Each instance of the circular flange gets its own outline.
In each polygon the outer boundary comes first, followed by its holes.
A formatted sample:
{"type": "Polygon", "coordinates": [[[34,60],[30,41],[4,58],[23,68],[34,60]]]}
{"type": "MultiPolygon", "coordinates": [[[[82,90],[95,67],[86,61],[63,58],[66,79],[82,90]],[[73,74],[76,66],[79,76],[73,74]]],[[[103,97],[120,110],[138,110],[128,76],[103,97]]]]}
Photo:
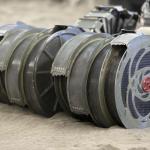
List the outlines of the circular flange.
{"type": "Polygon", "coordinates": [[[23,79],[24,85],[24,89],[26,97],[27,102],[31,109],[37,113],[38,113],[45,116],[51,116],[52,113],[54,108],[53,108],[55,104],[54,105],[55,97],[55,92],[52,87],[53,87],[53,83],[51,78],[49,69],[51,61],[49,55],[45,52],[44,51],[40,58],[39,56],[39,52],[40,54],[41,49],[44,49],[43,45],[45,41],[48,37],[44,37],[46,38],[43,38],[39,41],[38,42],[32,50],[26,61],[26,64],[24,70],[24,81],[23,79]]]}
{"type": "MultiPolygon", "coordinates": [[[[37,33],[32,40],[31,44],[28,47],[28,49],[24,55],[24,59],[23,57],[21,66],[20,75],[20,81],[19,79],[20,92],[22,97],[26,102],[29,107],[33,111],[36,113],[45,115],[41,109],[42,108],[36,107],[37,105],[37,101],[33,101],[32,97],[30,96],[34,94],[36,94],[31,91],[27,93],[26,91],[29,89],[34,81],[30,82],[28,81],[30,80],[24,80],[27,79],[26,72],[26,68],[28,59],[31,57],[31,54],[38,50],[42,47],[45,40],[50,36],[51,32],[52,31],[48,30],[40,33],[37,33]]],[[[34,88],[36,87],[31,87],[34,88]]],[[[33,63],[35,63],[34,61],[33,63]]],[[[35,59],[34,60],[35,62],[35,59]]]]}
{"type": "Polygon", "coordinates": [[[39,44],[33,49],[31,53],[27,59],[25,68],[24,73],[25,92],[28,98],[28,101],[30,101],[30,105],[34,111],[43,115],[49,117],[55,114],[57,110],[58,102],[55,92],[54,84],[52,76],[50,74],[50,70],[52,65],[53,59],[54,61],[55,56],[60,48],[65,42],[66,41],[76,34],[81,32],[81,29],[74,27],[67,27],[66,30],[62,30],[58,32],[55,33],[49,37],[44,40],[43,43],[39,44]]]}
{"type": "Polygon", "coordinates": [[[106,44],[103,49],[99,52],[91,66],[87,84],[88,101],[92,116],[94,122],[97,126],[104,127],[109,127],[115,124],[117,124],[116,123],[109,110],[109,108],[108,108],[104,90],[106,78],[105,79],[106,70],[107,70],[106,66],[109,62],[107,56],[110,51],[111,47],[110,44],[106,44]]]}
{"type": "MultiPolygon", "coordinates": [[[[115,103],[118,115],[123,124],[126,128],[141,128],[150,127],[150,93],[144,90],[141,83],[147,79],[149,78],[150,74],[150,43],[150,36],[140,35],[139,36],[133,39],[126,45],[127,49],[120,61],[119,65],[117,68],[117,70],[115,78],[115,94],[114,92],[115,99],[115,103]]],[[[147,85],[147,80],[146,83],[147,85]]]]}

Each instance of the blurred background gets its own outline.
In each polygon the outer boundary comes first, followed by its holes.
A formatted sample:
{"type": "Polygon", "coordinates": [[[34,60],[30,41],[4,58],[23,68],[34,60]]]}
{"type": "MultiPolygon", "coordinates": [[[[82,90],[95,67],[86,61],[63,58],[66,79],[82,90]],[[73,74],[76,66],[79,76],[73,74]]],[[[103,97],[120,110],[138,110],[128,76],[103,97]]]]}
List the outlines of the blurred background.
{"type": "Polygon", "coordinates": [[[17,21],[21,21],[32,25],[44,27],[51,27],[56,24],[71,24],[75,22],[76,20],[84,15],[89,11],[96,5],[101,4],[106,4],[108,0],[0,0],[0,24],[13,23],[17,21]]]}

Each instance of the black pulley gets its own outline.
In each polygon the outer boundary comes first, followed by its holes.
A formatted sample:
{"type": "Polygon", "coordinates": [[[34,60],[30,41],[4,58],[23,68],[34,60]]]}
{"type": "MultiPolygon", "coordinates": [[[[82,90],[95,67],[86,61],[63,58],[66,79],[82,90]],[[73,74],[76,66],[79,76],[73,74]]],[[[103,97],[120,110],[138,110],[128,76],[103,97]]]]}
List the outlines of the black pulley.
{"type": "Polygon", "coordinates": [[[150,125],[150,79],[150,58],[150,36],[134,34],[125,34],[120,36],[119,36],[111,42],[112,47],[112,51],[109,58],[112,59],[116,59],[113,64],[108,68],[111,70],[110,73],[112,72],[112,79],[111,83],[107,84],[105,90],[107,90],[107,96],[109,91],[113,92],[114,93],[110,95],[108,101],[112,101],[112,105],[109,105],[110,110],[117,121],[119,119],[126,128],[142,128],[149,127],[150,125]],[[114,57],[116,52],[118,58],[114,57]]]}
{"type": "Polygon", "coordinates": [[[85,31],[89,32],[104,33],[115,34],[120,32],[122,28],[123,29],[130,30],[135,30],[136,27],[139,19],[138,13],[129,11],[121,6],[117,5],[115,6],[97,6],[83,17],[79,19],[78,20],[76,23],[77,26],[82,27],[85,31]]]}
{"type": "MultiPolygon", "coordinates": [[[[36,60],[37,59],[31,56],[38,55],[39,50],[43,49],[45,41],[51,34],[51,30],[48,30],[43,32],[37,33],[32,40],[32,41],[28,47],[27,47],[28,49],[25,54],[22,60],[21,65],[20,75],[19,79],[20,78],[19,82],[21,95],[23,99],[24,100],[25,100],[30,109],[36,113],[44,115],[48,115],[49,114],[45,114],[39,105],[38,99],[39,100],[41,97],[40,98],[38,94],[37,96],[35,92],[37,89],[38,88],[34,86],[38,83],[37,82],[36,77],[34,73],[34,79],[30,80],[28,79],[31,79],[27,76],[31,76],[37,68],[34,68],[34,63],[35,65],[38,61],[38,59],[36,60]],[[29,63],[29,61],[31,57],[32,57],[32,63],[33,64],[29,63]],[[30,65],[28,70],[28,64],[30,65]],[[30,70],[30,68],[32,69],[34,70],[30,70]]],[[[41,80],[44,79],[43,77],[41,80]]],[[[45,85],[40,85],[43,86],[45,85]]],[[[46,84],[45,86],[47,86],[46,84]]],[[[48,103],[47,104],[48,106],[48,103]]]]}
{"type": "MultiPolygon", "coordinates": [[[[74,36],[83,32],[84,32],[81,28],[70,26],[71,27],[67,27],[67,29],[63,31],[57,32],[57,33],[53,35],[53,38],[52,36],[54,42],[52,43],[51,44],[51,48],[52,50],[50,51],[54,51],[53,55],[54,57],[63,44],[74,36]],[[55,47],[55,51],[53,50],[55,47]],[[57,48],[56,46],[57,44],[57,48]]],[[[55,78],[54,76],[55,89],[57,97],[57,99],[59,102],[59,103],[61,106],[65,111],[69,109],[68,107],[68,103],[66,99],[67,99],[66,96],[67,98],[66,89],[66,79],[60,76],[56,76],[55,78]]],[[[62,57],[61,59],[63,59],[62,57]]]]}
{"type": "MultiPolygon", "coordinates": [[[[60,26],[59,27],[57,31],[54,27],[55,33],[48,37],[47,37],[41,41],[37,42],[32,49],[32,51],[27,55],[23,72],[24,94],[26,97],[28,103],[32,110],[33,110],[37,113],[49,117],[56,113],[58,104],[58,100],[55,93],[55,90],[52,76],[50,74],[52,63],[57,53],[62,45],[69,39],[77,34],[78,34],[84,31],[83,30],[79,28],[74,27],[60,26]]],[[[53,33],[53,29],[52,32],[53,33]]]]}

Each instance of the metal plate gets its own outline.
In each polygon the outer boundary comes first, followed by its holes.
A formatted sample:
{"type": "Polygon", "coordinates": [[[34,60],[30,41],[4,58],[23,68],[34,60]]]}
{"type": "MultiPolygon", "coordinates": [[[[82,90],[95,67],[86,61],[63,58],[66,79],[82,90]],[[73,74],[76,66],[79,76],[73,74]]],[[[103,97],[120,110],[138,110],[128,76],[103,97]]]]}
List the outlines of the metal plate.
{"type": "Polygon", "coordinates": [[[120,33],[121,29],[131,30],[135,30],[139,17],[138,13],[134,12],[131,12],[127,10],[120,5],[121,6],[96,6],[94,10],[92,10],[83,17],[77,20],[76,25],[77,26],[82,27],[85,31],[89,32],[104,33],[108,33],[113,34],[120,33]]]}
{"type": "Polygon", "coordinates": [[[68,99],[70,106],[72,112],[78,114],[89,115],[90,113],[90,112],[87,100],[87,81],[90,68],[93,61],[97,54],[102,48],[105,45],[106,41],[110,41],[110,39],[105,38],[107,37],[102,37],[102,36],[100,33],[99,36],[97,36],[93,35],[93,39],[91,35],[91,41],[83,44],[81,50],[76,50],[81,52],[77,57],[72,66],[71,71],[68,78],[67,79],[67,87],[68,99]]]}
{"type": "MultiPolygon", "coordinates": [[[[117,69],[116,75],[115,78],[115,92],[114,94],[115,98],[115,102],[118,115],[123,124],[126,128],[142,128],[149,127],[150,125],[150,95],[149,91],[146,91],[144,85],[143,87],[143,82],[146,83],[146,89],[148,85],[149,85],[146,79],[149,77],[150,67],[150,58],[149,60],[150,54],[150,36],[140,35],[139,35],[135,38],[134,38],[126,44],[127,49],[122,58],[117,69]]],[[[131,35],[124,35],[123,38],[129,39],[127,38],[131,35]]],[[[118,39],[122,40],[122,35],[118,39]]]]}
{"type": "Polygon", "coordinates": [[[115,15],[116,14],[118,15],[119,11],[118,13],[113,7],[108,7],[107,9],[103,8],[101,9],[97,9],[97,8],[91,11],[82,18],[79,19],[76,23],[77,26],[81,27],[87,31],[88,32],[105,33],[115,33],[117,26],[114,25],[116,25],[116,21],[119,17],[117,18],[113,15],[112,10],[116,11],[115,15]]]}

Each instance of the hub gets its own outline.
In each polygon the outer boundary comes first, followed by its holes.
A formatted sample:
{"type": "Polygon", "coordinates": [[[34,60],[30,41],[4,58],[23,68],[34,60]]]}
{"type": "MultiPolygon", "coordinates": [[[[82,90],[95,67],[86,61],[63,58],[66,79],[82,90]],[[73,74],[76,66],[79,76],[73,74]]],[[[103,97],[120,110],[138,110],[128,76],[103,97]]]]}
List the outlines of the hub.
{"type": "Polygon", "coordinates": [[[150,77],[145,77],[142,82],[142,87],[144,92],[150,92],[150,77]]]}

